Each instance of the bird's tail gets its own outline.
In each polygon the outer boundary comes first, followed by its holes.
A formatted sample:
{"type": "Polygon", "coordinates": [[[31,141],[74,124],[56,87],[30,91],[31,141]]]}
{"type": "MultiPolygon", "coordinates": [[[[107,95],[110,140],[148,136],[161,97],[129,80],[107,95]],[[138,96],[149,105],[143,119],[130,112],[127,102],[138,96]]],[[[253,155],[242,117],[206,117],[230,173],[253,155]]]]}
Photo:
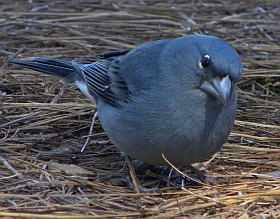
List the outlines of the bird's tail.
{"type": "Polygon", "coordinates": [[[77,71],[73,65],[72,62],[68,61],[61,60],[48,58],[35,58],[37,59],[33,59],[29,62],[20,61],[12,60],[7,60],[6,62],[24,67],[30,69],[41,72],[61,78],[67,83],[71,83],[75,82],[76,76],[78,72],[77,71]]]}

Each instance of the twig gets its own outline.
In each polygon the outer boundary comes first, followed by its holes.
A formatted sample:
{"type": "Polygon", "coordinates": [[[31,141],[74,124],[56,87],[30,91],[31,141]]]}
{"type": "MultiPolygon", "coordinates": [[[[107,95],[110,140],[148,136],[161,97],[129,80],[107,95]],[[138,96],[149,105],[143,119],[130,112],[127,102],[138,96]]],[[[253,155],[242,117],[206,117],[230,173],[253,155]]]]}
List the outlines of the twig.
{"type": "Polygon", "coordinates": [[[89,133],[85,142],[81,150],[81,153],[83,153],[86,147],[90,141],[90,137],[92,134],[94,126],[96,119],[96,118],[98,115],[98,110],[94,115],[93,119],[92,117],[92,122],[91,124],[89,133]]]}
{"type": "Polygon", "coordinates": [[[31,117],[36,115],[40,113],[38,110],[37,112],[36,112],[32,114],[30,114],[21,118],[14,120],[4,124],[0,125],[0,128],[5,126],[9,126],[10,125],[18,122],[22,122],[24,120],[31,118],[31,117]]]}
{"type": "Polygon", "coordinates": [[[15,175],[21,180],[23,179],[23,175],[15,170],[2,156],[0,156],[0,160],[7,169],[15,175]]]}

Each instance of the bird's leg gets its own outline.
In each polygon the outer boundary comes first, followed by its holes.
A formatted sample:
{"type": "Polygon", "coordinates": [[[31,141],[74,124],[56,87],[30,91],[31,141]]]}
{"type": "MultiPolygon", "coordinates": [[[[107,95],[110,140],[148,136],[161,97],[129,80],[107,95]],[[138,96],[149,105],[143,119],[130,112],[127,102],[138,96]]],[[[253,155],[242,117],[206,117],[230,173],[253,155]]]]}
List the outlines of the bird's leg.
{"type": "Polygon", "coordinates": [[[218,183],[214,181],[214,180],[210,178],[199,170],[199,169],[196,168],[191,165],[187,165],[187,168],[191,170],[193,172],[198,176],[201,177],[201,181],[206,184],[209,185],[214,186],[218,186],[218,183]]]}
{"type": "Polygon", "coordinates": [[[136,176],[134,168],[132,164],[131,158],[130,157],[126,155],[125,157],[129,170],[133,185],[129,186],[130,188],[134,187],[132,188],[138,193],[161,193],[161,190],[158,188],[151,188],[151,189],[143,187],[138,181],[136,176]]]}
{"type": "Polygon", "coordinates": [[[130,175],[133,183],[134,188],[137,193],[140,193],[139,184],[137,179],[136,176],[134,168],[133,168],[131,159],[127,154],[125,157],[129,170],[130,175]]]}
{"type": "Polygon", "coordinates": [[[168,187],[170,187],[170,180],[172,173],[174,169],[175,168],[171,168],[171,169],[168,175],[167,186],[168,187]]]}

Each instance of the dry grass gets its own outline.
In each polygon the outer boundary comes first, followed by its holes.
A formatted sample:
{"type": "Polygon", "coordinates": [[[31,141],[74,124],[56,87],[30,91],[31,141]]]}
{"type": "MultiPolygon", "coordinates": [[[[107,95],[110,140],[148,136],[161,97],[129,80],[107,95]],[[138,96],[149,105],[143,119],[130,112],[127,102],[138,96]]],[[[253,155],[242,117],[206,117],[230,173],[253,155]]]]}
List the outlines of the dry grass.
{"type": "Polygon", "coordinates": [[[0,156],[0,217],[5,218],[149,218],[275,218],[280,218],[280,110],[280,33],[279,18],[280,10],[279,1],[274,0],[236,1],[182,1],[171,0],[164,3],[160,1],[87,0],[63,1],[29,1],[11,0],[0,4],[0,28],[1,32],[0,51],[2,68],[0,74],[0,156]],[[65,87],[55,78],[28,70],[7,66],[2,60],[18,58],[27,59],[34,57],[51,57],[69,60],[82,59],[95,59],[96,55],[108,51],[130,49],[153,40],[171,38],[197,33],[218,36],[230,43],[239,53],[245,66],[242,80],[238,85],[239,105],[235,126],[222,151],[204,163],[202,168],[221,185],[216,187],[199,187],[188,184],[182,189],[177,182],[178,175],[174,174],[172,187],[166,187],[167,168],[139,166],[137,173],[141,182],[152,187],[159,186],[162,190],[162,194],[137,194],[125,187],[126,178],[129,174],[119,151],[109,142],[98,121],[95,121],[90,143],[84,153],[79,152],[85,142],[89,132],[95,110],[95,106],[72,85],[65,87]]]}

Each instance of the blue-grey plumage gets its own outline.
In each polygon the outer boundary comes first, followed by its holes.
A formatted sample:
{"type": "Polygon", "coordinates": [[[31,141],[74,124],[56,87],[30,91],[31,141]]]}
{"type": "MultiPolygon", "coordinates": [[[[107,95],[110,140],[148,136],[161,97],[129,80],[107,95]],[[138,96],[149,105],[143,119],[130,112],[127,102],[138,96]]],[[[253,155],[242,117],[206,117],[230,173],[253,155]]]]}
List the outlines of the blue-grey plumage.
{"type": "Polygon", "coordinates": [[[236,110],[236,82],[240,79],[242,71],[242,64],[236,51],[226,42],[216,37],[197,35],[167,40],[162,40],[145,44],[129,52],[122,53],[118,56],[100,60],[91,64],[83,64],[53,59],[35,59],[30,62],[12,61],[8,62],[63,78],[66,83],[75,83],[86,96],[96,102],[99,113],[100,121],[106,133],[113,143],[122,151],[133,158],[157,165],[165,165],[166,161],[162,157],[162,153],[173,165],[186,165],[205,160],[218,151],[226,140],[233,126],[236,110]]]}

